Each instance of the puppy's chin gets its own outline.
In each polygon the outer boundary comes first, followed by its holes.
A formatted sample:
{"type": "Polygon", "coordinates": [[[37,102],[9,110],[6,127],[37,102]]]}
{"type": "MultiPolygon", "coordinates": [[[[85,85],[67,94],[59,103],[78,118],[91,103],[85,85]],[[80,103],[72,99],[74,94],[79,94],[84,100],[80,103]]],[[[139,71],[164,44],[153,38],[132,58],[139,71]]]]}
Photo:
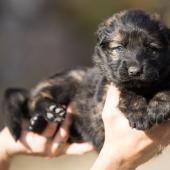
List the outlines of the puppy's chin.
{"type": "Polygon", "coordinates": [[[127,76],[123,75],[114,76],[113,81],[115,83],[119,86],[126,88],[143,88],[152,86],[152,85],[157,83],[159,79],[159,74],[156,72],[154,72],[149,74],[143,75],[143,74],[139,76],[133,76],[133,77],[126,75],[127,76]]]}
{"type": "Polygon", "coordinates": [[[141,74],[137,75],[132,75],[134,76],[129,75],[127,71],[122,69],[118,70],[120,71],[114,72],[113,71],[113,76],[117,81],[121,82],[136,81],[144,82],[148,83],[146,82],[151,82],[158,81],[160,77],[159,72],[158,70],[151,68],[153,69],[145,69],[141,74]]]}
{"type": "Polygon", "coordinates": [[[125,80],[127,81],[123,80],[115,80],[117,81],[113,80],[113,81],[116,85],[117,84],[118,87],[128,89],[132,89],[136,90],[134,89],[146,88],[151,87],[154,82],[152,81],[144,81],[135,79],[131,80],[133,79],[129,80],[125,80]]]}
{"type": "Polygon", "coordinates": [[[144,83],[147,82],[145,83],[150,83],[155,82],[159,80],[159,75],[157,74],[152,74],[148,75],[144,75],[136,76],[130,77],[132,76],[126,77],[119,77],[117,80],[117,81],[122,82],[131,82],[136,81],[144,83]]]}

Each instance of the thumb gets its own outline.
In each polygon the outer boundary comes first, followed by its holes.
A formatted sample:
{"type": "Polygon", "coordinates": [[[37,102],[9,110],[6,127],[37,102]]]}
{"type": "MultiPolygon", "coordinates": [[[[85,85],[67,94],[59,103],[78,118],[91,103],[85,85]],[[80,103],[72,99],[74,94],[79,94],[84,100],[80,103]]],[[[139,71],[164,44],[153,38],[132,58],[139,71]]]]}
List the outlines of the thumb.
{"type": "Polygon", "coordinates": [[[120,92],[117,87],[112,84],[109,87],[106,98],[105,103],[103,110],[102,115],[103,118],[113,116],[114,113],[115,115],[118,111],[117,107],[119,103],[120,93],[120,92]]]}

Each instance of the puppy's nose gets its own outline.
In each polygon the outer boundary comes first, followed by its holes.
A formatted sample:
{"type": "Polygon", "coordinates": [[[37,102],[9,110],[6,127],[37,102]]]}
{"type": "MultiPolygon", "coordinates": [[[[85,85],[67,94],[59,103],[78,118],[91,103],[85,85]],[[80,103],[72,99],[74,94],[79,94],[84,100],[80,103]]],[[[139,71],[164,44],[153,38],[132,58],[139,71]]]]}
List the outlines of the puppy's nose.
{"type": "Polygon", "coordinates": [[[128,72],[129,76],[136,76],[140,74],[141,70],[139,67],[135,66],[131,66],[128,68],[128,72]]]}

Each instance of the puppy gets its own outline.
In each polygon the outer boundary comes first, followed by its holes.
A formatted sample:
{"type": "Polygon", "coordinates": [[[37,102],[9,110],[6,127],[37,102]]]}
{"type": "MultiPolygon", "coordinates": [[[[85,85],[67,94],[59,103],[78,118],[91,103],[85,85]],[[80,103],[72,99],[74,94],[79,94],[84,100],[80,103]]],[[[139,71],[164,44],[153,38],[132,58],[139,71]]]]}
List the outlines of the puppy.
{"type": "Polygon", "coordinates": [[[29,129],[36,132],[40,132],[44,130],[48,122],[62,122],[65,115],[65,108],[72,102],[74,107],[73,122],[70,131],[70,141],[91,141],[95,146],[99,152],[104,142],[104,129],[101,114],[103,108],[108,85],[112,82],[118,87],[121,92],[120,101],[118,107],[125,115],[129,121],[130,127],[142,130],[149,129],[155,124],[163,122],[170,117],[170,52],[169,48],[170,40],[170,29],[162,23],[155,14],[149,14],[141,10],[127,10],[115,14],[100,24],[97,33],[97,41],[93,55],[94,67],[90,68],[78,68],[73,70],[69,70],[59,73],[40,83],[30,91],[23,89],[7,89],[5,93],[4,102],[4,111],[6,118],[6,124],[17,141],[21,134],[21,120],[23,116],[30,119],[29,129]]]}

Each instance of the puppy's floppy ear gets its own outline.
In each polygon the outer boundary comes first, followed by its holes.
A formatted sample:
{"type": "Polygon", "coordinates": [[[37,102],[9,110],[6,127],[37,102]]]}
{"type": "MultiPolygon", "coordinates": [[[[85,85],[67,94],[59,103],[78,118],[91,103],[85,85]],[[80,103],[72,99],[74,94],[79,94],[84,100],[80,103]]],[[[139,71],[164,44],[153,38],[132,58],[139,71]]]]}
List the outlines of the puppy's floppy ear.
{"type": "Polygon", "coordinates": [[[101,23],[101,25],[100,23],[96,32],[97,44],[100,45],[101,45],[104,40],[105,38],[106,40],[107,34],[107,25],[106,27],[105,23],[101,23]]]}
{"type": "Polygon", "coordinates": [[[96,34],[97,42],[100,46],[102,42],[105,36],[104,37],[105,33],[104,34],[105,30],[105,26],[103,24],[103,23],[99,25],[97,30],[95,34],[96,34]]]}
{"type": "Polygon", "coordinates": [[[96,32],[97,42],[100,46],[104,40],[108,37],[110,33],[114,31],[115,25],[115,21],[116,17],[115,16],[111,16],[113,17],[110,17],[104,21],[100,24],[99,24],[98,28],[96,32]]]}
{"type": "Polygon", "coordinates": [[[168,40],[168,46],[170,50],[170,29],[168,29],[168,36],[167,34],[168,40]]]}
{"type": "Polygon", "coordinates": [[[160,30],[162,31],[163,35],[166,40],[167,43],[170,49],[170,28],[169,28],[165,26],[160,25],[160,30]]]}
{"type": "Polygon", "coordinates": [[[169,46],[170,49],[170,28],[167,28],[167,35],[169,46]]]}

